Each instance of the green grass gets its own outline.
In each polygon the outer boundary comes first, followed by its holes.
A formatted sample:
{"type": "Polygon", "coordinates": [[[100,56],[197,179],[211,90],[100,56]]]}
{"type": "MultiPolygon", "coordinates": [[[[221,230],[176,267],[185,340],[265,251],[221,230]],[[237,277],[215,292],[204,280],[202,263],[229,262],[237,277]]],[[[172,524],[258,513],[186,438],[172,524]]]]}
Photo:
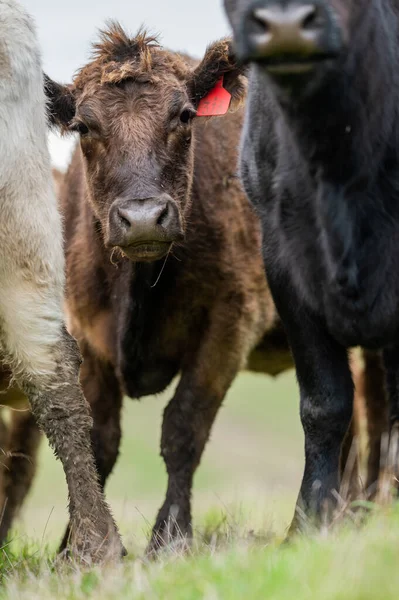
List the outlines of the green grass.
{"type": "Polygon", "coordinates": [[[288,546],[266,538],[257,539],[243,536],[241,531],[226,528],[227,535],[220,547],[200,545],[189,556],[167,555],[153,565],[132,556],[116,567],[99,568],[83,571],[73,566],[54,570],[45,553],[26,548],[2,558],[3,585],[0,589],[0,598],[28,600],[49,600],[55,598],[75,600],[88,598],[110,600],[134,599],[181,600],[240,600],[244,599],[303,600],[397,600],[399,584],[399,556],[399,512],[397,508],[389,511],[380,511],[369,519],[367,525],[360,527],[347,525],[336,532],[307,539],[302,538],[288,546]]]}
{"type": "Polygon", "coordinates": [[[376,510],[361,527],[351,523],[310,538],[301,538],[289,545],[280,545],[292,514],[303,468],[303,440],[299,422],[296,387],[292,373],[276,379],[242,373],[236,381],[221,411],[195,481],[194,500],[195,543],[190,555],[184,557],[175,552],[164,556],[155,564],[148,564],[141,558],[149,527],[162,500],[166,484],[164,467],[159,455],[159,439],[162,410],[172,390],[156,399],[150,398],[139,403],[126,401],[123,421],[124,437],[120,459],[107,487],[107,496],[122,532],[130,556],[120,565],[83,571],[76,566],[54,566],[55,550],[66,523],[66,490],[62,470],[47,447],[43,445],[38,476],[10,545],[0,551],[0,598],[39,600],[77,599],[224,600],[347,600],[390,600],[399,598],[399,508],[376,510]]]}

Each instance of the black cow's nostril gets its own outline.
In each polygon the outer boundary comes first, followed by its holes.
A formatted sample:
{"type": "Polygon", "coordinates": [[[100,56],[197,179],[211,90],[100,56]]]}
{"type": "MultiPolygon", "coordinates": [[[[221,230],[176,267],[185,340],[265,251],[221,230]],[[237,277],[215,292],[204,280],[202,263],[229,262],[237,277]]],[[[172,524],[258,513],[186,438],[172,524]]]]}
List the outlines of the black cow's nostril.
{"type": "Polygon", "coordinates": [[[325,13],[321,7],[312,0],[302,2],[297,0],[287,2],[283,4],[278,2],[266,6],[253,8],[247,12],[243,34],[243,53],[252,59],[265,61],[269,69],[276,71],[282,65],[285,73],[287,73],[287,65],[294,64],[296,72],[309,70],[312,58],[321,54],[323,49],[322,44],[323,34],[328,28],[328,20],[325,13]]]}
{"type": "Polygon", "coordinates": [[[318,26],[319,17],[319,13],[316,7],[310,6],[309,5],[309,10],[308,14],[304,17],[302,24],[302,29],[313,29],[318,26]]]}
{"type": "Polygon", "coordinates": [[[257,34],[261,35],[268,33],[269,29],[269,25],[267,20],[264,17],[263,11],[259,10],[255,10],[253,14],[252,13],[251,33],[256,35],[257,34]]]}
{"type": "Polygon", "coordinates": [[[251,20],[252,22],[252,29],[251,33],[255,34],[271,34],[276,33],[283,29],[295,27],[297,31],[312,29],[318,25],[318,12],[317,7],[311,4],[297,5],[286,10],[282,10],[276,7],[266,8],[258,8],[253,11],[251,20]]]}
{"type": "Polygon", "coordinates": [[[169,212],[169,204],[166,204],[164,208],[162,210],[160,214],[157,219],[156,224],[160,226],[164,225],[166,220],[167,220],[169,212]]]}

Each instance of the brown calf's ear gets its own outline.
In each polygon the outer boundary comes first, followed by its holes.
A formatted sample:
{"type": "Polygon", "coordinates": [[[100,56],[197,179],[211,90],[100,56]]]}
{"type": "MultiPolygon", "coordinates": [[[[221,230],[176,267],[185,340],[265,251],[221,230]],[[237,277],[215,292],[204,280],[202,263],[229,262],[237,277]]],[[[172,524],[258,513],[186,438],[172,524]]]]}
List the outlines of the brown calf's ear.
{"type": "Polygon", "coordinates": [[[191,85],[193,101],[196,108],[198,108],[199,102],[220,85],[221,78],[223,78],[223,87],[231,94],[230,111],[235,110],[241,106],[245,100],[247,84],[246,71],[246,67],[238,63],[233,50],[231,39],[224,39],[210,45],[207,49],[204,57],[200,64],[194,69],[191,85]]]}
{"type": "Polygon", "coordinates": [[[48,113],[48,118],[50,126],[60,127],[63,131],[67,131],[69,125],[75,115],[76,109],[76,102],[72,91],[69,86],[59,84],[55,82],[44,73],[44,88],[47,99],[48,113]]]}

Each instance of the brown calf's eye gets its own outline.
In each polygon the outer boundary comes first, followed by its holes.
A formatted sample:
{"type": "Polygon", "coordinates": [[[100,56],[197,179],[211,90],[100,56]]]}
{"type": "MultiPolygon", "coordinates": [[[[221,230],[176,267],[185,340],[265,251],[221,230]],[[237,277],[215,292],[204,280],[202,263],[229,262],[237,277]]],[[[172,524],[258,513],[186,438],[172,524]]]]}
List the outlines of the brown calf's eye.
{"type": "Polygon", "coordinates": [[[78,133],[79,135],[84,136],[88,134],[89,133],[89,129],[86,124],[80,121],[74,123],[70,126],[70,130],[78,133]]]}
{"type": "Polygon", "coordinates": [[[87,135],[89,132],[89,128],[83,123],[79,123],[78,128],[78,133],[82,136],[87,135]]]}
{"type": "Polygon", "coordinates": [[[180,115],[180,121],[184,124],[188,124],[194,117],[196,113],[193,110],[189,109],[184,109],[180,115]]]}

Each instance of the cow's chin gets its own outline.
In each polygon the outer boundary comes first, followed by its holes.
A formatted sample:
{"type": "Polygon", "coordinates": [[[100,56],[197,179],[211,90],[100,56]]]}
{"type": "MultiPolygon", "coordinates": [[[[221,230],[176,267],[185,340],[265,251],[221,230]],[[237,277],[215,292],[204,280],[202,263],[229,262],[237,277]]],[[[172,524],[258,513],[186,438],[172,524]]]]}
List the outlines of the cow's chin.
{"type": "Polygon", "coordinates": [[[147,242],[126,247],[120,248],[123,254],[130,260],[134,262],[151,262],[159,260],[165,257],[168,253],[171,247],[171,242],[147,242]]]}

